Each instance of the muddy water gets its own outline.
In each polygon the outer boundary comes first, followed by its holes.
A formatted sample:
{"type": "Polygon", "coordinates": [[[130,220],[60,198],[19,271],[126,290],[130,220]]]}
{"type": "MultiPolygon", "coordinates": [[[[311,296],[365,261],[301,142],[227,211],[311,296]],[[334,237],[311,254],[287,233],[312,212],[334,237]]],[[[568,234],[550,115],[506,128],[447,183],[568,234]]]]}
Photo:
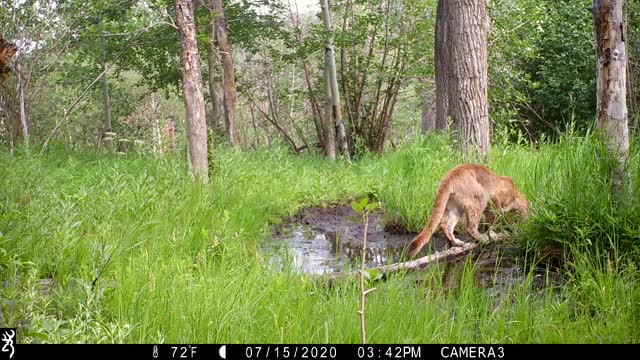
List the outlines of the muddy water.
{"type": "MultiPolygon", "coordinates": [[[[356,265],[362,257],[362,249],[364,230],[364,226],[361,215],[352,210],[350,206],[339,206],[337,207],[317,207],[305,209],[286,221],[274,231],[273,241],[270,245],[271,250],[282,256],[288,255],[292,265],[297,269],[306,273],[317,274],[340,271],[356,265]]],[[[385,230],[382,212],[370,214],[368,224],[366,266],[373,267],[394,262],[399,259],[403,247],[411,241],[416,234],[385,230]]],[[[438,246],[439,241],[433,241],[438,246]]]]}
{"type": "MultiPolygon", "coordinates": [[[[361,215],[352,210],[350,206],[345,206],[317,207],[304,209],[274,229],[272,241],[268,243],[265,250],[271,255],[271,263],[278,269],[291,266],[298,271],[310,274],[320,274],[341,271],[361,266],[364,226],[361,215]]],[[[500,245],[484,249],[481,253],[473,256],[475,285],[485,288],[491,293],[499,293],[511,285],[524,282],[525,276],[523,268],[515,262],[515,249],[500,245]]],[[[370,268],[398,262],[404,249],[416,234],[397,229],[385,228],[384,213],[380,211],[370,215],[368,224],[366,266],[370,268]]],[[[439,266],[443,269],[443,284],[454,286],[462,267],[462,261],[439,266]]],[[[449,248],[448,241],[435,235],[427,246],[421,250],[421,256],[449,248]]],[[[557,282],[555,277],[548,278],[544,276],[534,278],[534,287],[544,287],[557,282]]],[[[462,234],[459,238],[464,241],[471,241],[462,234]]]]}

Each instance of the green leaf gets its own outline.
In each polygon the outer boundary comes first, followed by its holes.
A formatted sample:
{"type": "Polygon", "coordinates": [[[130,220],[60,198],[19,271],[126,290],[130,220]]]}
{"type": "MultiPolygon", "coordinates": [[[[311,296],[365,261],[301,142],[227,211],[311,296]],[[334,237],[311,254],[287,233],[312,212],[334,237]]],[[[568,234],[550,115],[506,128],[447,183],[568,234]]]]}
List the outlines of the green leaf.
{"type": "Polygon", "coordinates": [[[375,210],[379,208],[379,203],[375,202],[373,202],[369,204],[365,207],[365,210],[368,212],[375,210]]]}
{"type": "Polygon", "coordinates": [[[368,271],[371,278],[373,278],[373,280],[377,280],[377,279],[381,278],[382,274],[380,274],[380,272],[378,268],[371,269],[373,270],[368,271]]]}
{"type": "Polygon", "coordinates": [[[371,280],[371,275],[369,271],[365,270],[362,271],[362,272],[364,276],[367,280],[371,280]]]}
{"type": "Polygon", "coordinates": [[[362,213],[363,211],[363,206],[362,206],[354,201],[354,202],[351,203],[351,206],[353,210],[359,213],[362,213]]]}

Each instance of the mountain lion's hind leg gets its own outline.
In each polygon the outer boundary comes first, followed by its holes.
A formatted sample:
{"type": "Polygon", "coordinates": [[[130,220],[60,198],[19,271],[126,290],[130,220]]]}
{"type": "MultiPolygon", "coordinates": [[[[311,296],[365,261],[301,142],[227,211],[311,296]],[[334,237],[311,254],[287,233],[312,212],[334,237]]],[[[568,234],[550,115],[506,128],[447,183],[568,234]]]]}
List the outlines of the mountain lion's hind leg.
{"type": "Polygon", "coordinates": [[[444,232],[446,237],[452,246],[460,246],[464,245],[464,242],[456,238],[454,234],[454,230],[460,218],[460,212],[455,208],[445,210],[441,223],[441,227],[444,232]]]}

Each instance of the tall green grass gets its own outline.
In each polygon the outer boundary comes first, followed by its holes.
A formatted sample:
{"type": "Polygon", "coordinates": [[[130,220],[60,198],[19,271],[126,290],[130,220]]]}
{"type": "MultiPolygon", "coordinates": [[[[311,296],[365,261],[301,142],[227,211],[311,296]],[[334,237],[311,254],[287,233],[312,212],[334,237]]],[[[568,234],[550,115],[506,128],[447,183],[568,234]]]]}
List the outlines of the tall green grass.
{"type": "MultiPolygon", "coordinates": [[[[0,176],[0,266],[1,326],[18,326],[20,342],[225,342],[359,342],[360,336],[358,311],[359,289],[358,282],[341,282],[332,287],[292,271],[277,272],[259,246],[270,237],[271,226],[305,206],[342,202],[372,194],[383,204],[391,221],[399,221],[411,230],[419,230],[425,223],[441,175],[461,161],[444,137],[417,137],[412,143],[381,157],[370,155],[351,165],[339,162],[334,164],[313,156],[292,156],[284,148],[242,153],[221,147],[213,152],[211,184],[204,186],[191,184],[181,157],[158,158],[55,151],[46,156],[0,154],[0,164],[5,170],[0,176]],[[43,279],[54,279],[50,287],[43,279]]],[[[576,195],[579,187],[600,192],[606,185],[594,185],[602,171],[591,163],[593,139],[568,138],[556,146],[493,148],[491,165],[497,172],[510,176],[535,205],[532,220],[516,228],[516,236],[527,245],[538,247],[548,241],[571,245],[573,268],[567,284],[558,289],[533,290],[531,272],[524,283],[510,288],[508,297],[496,298],[473,284],[473,263],[466,263],[458,289],[446,292],[441,285],[441,268],[427,270],[425,283],[410,275],[399,275],[377,285],[379,290],[369,295],[367,306],[367,334],[370,342],[636,342],[640,339],[638,269],[633,256],[623,256],[622,248],[640,222],[600,194],[576,195]],[[593,247],[599,251],[620,250],[617,257],[605,257],[581,245],[599,236],[612,237],[611,247],[593,247]],[[578,225],[599,222],[600,233],[581,231],[578,225]],[[575,180],[568,178],[567,169],[579,169],[575,180]],[[606,212],[615,219],[594,216],[606,212]]],[[[636,152],[631,161],[637,166],[636,152]]]]}

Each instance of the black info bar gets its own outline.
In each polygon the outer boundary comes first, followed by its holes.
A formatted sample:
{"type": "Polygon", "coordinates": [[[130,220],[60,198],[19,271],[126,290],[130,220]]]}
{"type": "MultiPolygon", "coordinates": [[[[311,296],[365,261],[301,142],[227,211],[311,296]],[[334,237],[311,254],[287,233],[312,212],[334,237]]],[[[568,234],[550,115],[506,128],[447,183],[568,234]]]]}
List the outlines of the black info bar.
{"type": "Polygon", "coordinates": [[[640,347],[634,344],[442,344],[252,344],[13,344],[13,349],[4,349],[0,354],[0,359],[146,359],[239,359],[353,359],[357,360],[382,359],[560,359],[586,358],[607,359],[635,358],[640,347]]]}

